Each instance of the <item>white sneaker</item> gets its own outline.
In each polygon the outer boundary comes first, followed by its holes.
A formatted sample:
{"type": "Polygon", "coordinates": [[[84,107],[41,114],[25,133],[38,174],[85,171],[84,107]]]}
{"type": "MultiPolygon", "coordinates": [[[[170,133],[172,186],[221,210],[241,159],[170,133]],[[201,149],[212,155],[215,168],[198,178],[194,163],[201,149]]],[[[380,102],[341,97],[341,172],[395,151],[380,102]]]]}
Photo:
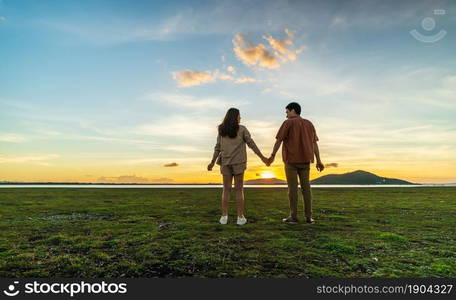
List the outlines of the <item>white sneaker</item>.
{"type": "Polygon", "coordinates": [[[228,216],[221,216],[220,221],[219,219],[220,224],[224,225],[227,224],[228,218],[228,216]]]}
{"type": "Polygon", "coordinates": [[[238,217],[237,220],[237,225],[243,225],[247,223],[247,219],[243,216],[242,217],[238,217]]]}

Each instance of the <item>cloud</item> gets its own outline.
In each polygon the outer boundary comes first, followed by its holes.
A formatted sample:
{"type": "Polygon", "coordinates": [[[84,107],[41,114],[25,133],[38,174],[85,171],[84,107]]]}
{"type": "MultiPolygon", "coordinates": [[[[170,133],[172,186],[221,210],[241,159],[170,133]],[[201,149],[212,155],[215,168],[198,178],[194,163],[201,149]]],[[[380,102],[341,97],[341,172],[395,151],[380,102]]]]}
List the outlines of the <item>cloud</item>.
{"type": "Polygon", "coordinates": [[[254,78],[248,77],[241,77],[236,79],[235,78],[234,83],[236,83],[240,84],[245,83],[254,82],[258,82],[260,81],[254,78]]]}
{"type": "MultiPolygon", "coordinates": [[[[116,161],[117,164],[126,165],[140,164],[143,165],[145,164],[162,165],[163,161],[172,160],[175,158],[160,158],[140,157],[136,157],[138,158],[118,159],[116,161]]],[[[185,158],[175,159],[176,162],[183,163],[186,165],[197,164],[201,164],[207,161],[207,156],[205,157],[189,157],[185,158]]]]}
{"type": "Polygon", "coordinates": [[[175,152],[179,152],[180,154],[185,153],[185,154],[194,153],[200,153],[202,152],[207,153],[207,149],[195,147],[196,146],[186,145],[177,145],[165,146],[167,145],[159,146],[149,146],[145,145],[147,146],[142,146],[138,147],[138,149],[150,151],[148,150],[156,150],[165,151],[166,153],[175,152]]]}
{"type": "Polygon", "coordinates": [[[147,178],[143,177],[139,177],[135,175],[120,175],[122,176],[114,177],[107,177],[103,176],[98,178],[96,182],[105,183],[142,183],[151,181],[147,178]]]}
{"type": "Polygon", "coordinates": [[[61,32],[70,37],[72,44],[79,41],[99,45],[105,45],[118,44],[142,41],[166,41],[175,39],[178,34],[186,33],[186,29],[179,26],[183,21],[184,15],[181,11],[172,16],[154,20],[135,18],[133,19],[114,14],[102,16],[96,13],[96,9],[92,10],[88,10],[88,14],[93,14],[89,21],[83,21],[69,17],[45,19],[37,19],[33,21],[33,26],[42,26],[49,29],[61,32]]]}
{"type": "Polygon", "coordinates": [[[243,107],[251,102],[240,99],[231,99],[222,99],[218,97],[211,96],[207,97],[196,97],[191,95],[180,93],[159,93],[151,93],[144,96],[143,99],[151,101],[165,105],[168,107],[170,107],[178,113],[178,111],[182,111],[189,112],[190,110],[195,113],[202,113],[206,114],[208,110],[209,111],[223,111],[231,107],[243,107]]]}
{"type": "Polygon", "coordinates": [[[173,146],[167,146],[161,147],[158,149],[170,150],[168,151],[185,152],[205,152],[207,151],[196,147],[187,145],[175,145],[173,146]]]}
{"type": "Polygon", "coordinates": [[[304,50],[304,46],[296,50],[293,47],[294,32],[285,28],[285,32],[288,38],[282,39],[276,39],[271,36],[262,36],[269,44],[269,49],[262,43],[255,45],[251,43],[241,34],[236,34],[232,42],[233,42],[233,50],[237,57],[245,64],[249,66],[258,66],[263,68],[274,69],[279,68],[281,64],[290,61],[295,61],[298,54],[304,50]]]}
{"type": "Polygon", "coordinates": [[[274,51],[275,56],[279,58],[283,62],[292,61],[296,61],[297,55],[303,51],[305,47],[302,47],[297,50],[292,50],[293,42],[294,32],[293,32],[285,28],[285,32],[289,38],[283,39],[275,39],[271,36],[263,36],[263,38],[267,40],[274,51]]]}
{"type": "Polygon", "coordinates": [[[334,167],[338,167],[338,163],[329,163],[324,165],[326,169],[327,168],[334,167]]]}
{"type": "Polygon", "coordinates": [[[0,16],[0,21],[6,21],[6,17],[2,16],[0,16]]]}
{"type": "Polygon", "coordinates": [[[0,142],[8,142],[17,143],[24,142],[26,139],[22,136],[21,136],[14,134],[4,134],[0,135],[0,142]]]}
{"type": "Polygon", "coordinates": [[[322,157],[329,157],[333,160],[339,162],[338,166],[351,166],[356,165],[360,167],[364,165],[375,166],[381,169],[395,168],[397,170],[406,165],[411,169],[426,165],[435,166],[440,163],[450,165],[456,163],[456,129],[450,124],[423,124],[419,122],[415,123],[409,120],[396,121],[390,120],[389,124],[371,124],[362,121],[355,123],[351,120],[335,120],[320,118],[320,138],[324,137],[321,143],[320,149],[322,157]]]}
{"type": "Polygon", "coordinates": [[[233,45],[233,50],[237,57],[245,64],[249,66],[253,66],[257,65],[264,68],[274,69],[280,67],[279,63],[276,58],[263,44],[253,45],[248,41],[245,38],[242,34],[236,34],[232,41],[233,45]]]}
{"type": "MultiPolygon", "coordinates": [[[[281,122],[274,121],[270,121],[258,120],[248,118],[242,122],[248,129],[253,139],[259,148],[263,151],[266,149],[272,149],[275,141],[275,135],[281,124],[281,122]]],[[[248,151],[248,156],[252,159],[257,160],[257,158],[252,151],[248,151]]]]}
{"type": "Polygon", "coordinates": [[[158,183],[166,183],[173,182],[174,180],[170,178],[164,177],[160,177],[162,178],[157,178],[151,179],[151,182],[158,183]]]}
{"type": "Polygon", "coordinates": [[[200,85],[205,83],[214,82],[215,80],[214,76],[212,76],[209,72],[205,72],[188,70],[183,70],[185,71],[178,71],[171,73],[173,74],[173,78],[178,82],[181,87],[187,87],[200,85]]]}
{"type": "MultiPolygon", "coordinates": [[[[217,70],[200,71],[192,70],[176,71],[172,72],[173,79],[177,81],[180,87],[189,87],[196,86],[209,83],[213,83],[219,80],[224,80],[229,81],[240,84],[244,83],[259,82],[256,79],[248,77],[242,77],[238,78],[228,74],[223,73],[216,69],[217,70]]],[[[235,72],[234,68],[228,70],[233,73],[235,72]]]]}
{"type": "Polygon", "coordinates": [[[41,128],[37,128],[33,131],[41,135],[50,136],[55,136],[62,135],[62,133],[58,131],[51,129],[41,128]]]}
{"type": "MultiPolygon", "coordinates": [[[[261,68],[276,69],[280,67],[280,65],[289,61],[295,61],[299,53],[303,51],[304,47],[295,50],[293,40],[295,33],[288,29],[284,29],[288,38],[282,39],[276,39],[271,36],[263,36],[263,39],[267,40],[269,44],[269,48],[261,43],[255,45],[251,43],[245,38],[243,34],[236,34],[232,40],[233,46],[233,50],[238,59],[247,65],[252,67],[257,66],[261,68]]],[[[231,74],[226,74],[217,70],[209,70],[205,71],[191,70],[176,71],[172,72],[172,76],[178,83],[180,87],[191,87],[209,83],[213,83],[219,80],[225,80],[230,81],[236,84],[252,83],[262,81],[251,77],[242,76],[238,77],[233,75],[237,73],[235,67],[230,65],[225,69],[231,74]]],[[[222,56],[222,60],[225,61],[225,56],[222,56]]]]}
{"type": "MultiPolygon", "coordinates": [[[[101,136],[93,136],[71,135],[65,135],[61,138],[65,139],[76,140],[91,140],[103,142],[113,142],[119,144],[119,143],[123,144],[138,145],[153,145],[158,148],[162,146],[161,145],[155,142],[150,140],[130,139],[120,138],[101,136]]],[[[121,134],[127,135],[131,133],[126,131],[125,132],[125,128],[118,128],[118,133],[123,133],[121,134]]],[[[108,132],[104,134],[113,134],[115,133],[110,133],[108,132]]]]}
{"type": "Polygon", "coordinates": [[[169,117],[161,119],[157,119],[152,123],[147,123],[139,125],[131,129],[132,134],[153,136],[156,137],[178,137],[193,140],[197,139],[208,138],[212,136],[216,136],[216,125],[220,122],[219,118],[197,117],[178,115],[174,115],[169,117]]]}
{"type": "MultiPolygon", "coordinates": [[[[354,1],[345,3],[336,7],[332,1],[325,1],[316,5],[311,1],[288,1],[256,0],[248,1],[249,5],[244,5],[246,1],[210,1],[197,7],[193,4],[178,4],[169,14],[165,12],[151,19],[148,14],[136,15],[129,18],[121,11],[114,10],[109,14],[100,15],[97,9],[87,9],[87,19],[74,18],[68,15],[36,21],[33,23],[60,31],[69,36],[73,42],[78,39],[96,44],[104,44],[123,43],[143,41],[161,41],[178,40],[184,35],[203,36],[228,35],[234,32],[262,32],[266,28],[272,32],[288,27],[299,28],[306,28],[306,31],[319,35],[327,34],[326,30],[330,29],[337,32],[351,28],[381,28],[411,24],[420,20],[436,6],[430,1],[415,1],[412,6],[409,1],[383,1],[379,3],[372,1],[354,1]]],[[[449,18],[455,17],[455,7],[445,7],[449,18]]]]}
{"type": "Polygon", "coordinates": [[[249,120],[245,120],[244,124],[248,129],[250,132],[252,136],[259,140],[264,140],[269,142],[273,142],[273,138],[275,135],[280,126],[280,122],[274,121],[266,121],[262,120],[248,119],[249,120]]]}
{"type": "Polygon", "coordinates": [[[173,163],[168,163],[162,166],[165,167],[176,167],[180,165],[175,162],[171,162],[173,163]]]}
{"type": "Polygon", "coordinates": [[[176,107],[179,107],[187,109],[189,108],[197,110],[202,110],[209,109],[224,110],[230,107],[235,106],[240,106],[248,104],[250,102],[242,101],[233,101],[223,100],[213,97],[195,97],[190,95],[179,93],[163,93],[160,92],[156,93],[151,93],[145,96],[144,99],[150,100],[155,102],[159,102],[176,107]]]}
{"type": "Polygon", "coordinates": [[[19,156],[12,157],[4,156],[0,156],[0,163],[34,163],[44,165],[50,165],[45,161],[61,157],[57,154],[49,154],[47,155],[39,155],[19,156]]]}
{"type": "Polygon", "coordinates": [[[412,24],[422,19],[423,14],[434,9],[433,4],[425,1],[415,1],[411,6],[409,1],[404,1],[395,3],[391,2],[386,2],[381,4],[365,1],[358,1],[347,4],[332,13],[334,14],[328,14],[324,21],[330,30],[335,31],[339,31],[348,30],[353,28],[374,29],[380,29],[389,28],[395,26],[401,26],[404,24],[412,24]]]}

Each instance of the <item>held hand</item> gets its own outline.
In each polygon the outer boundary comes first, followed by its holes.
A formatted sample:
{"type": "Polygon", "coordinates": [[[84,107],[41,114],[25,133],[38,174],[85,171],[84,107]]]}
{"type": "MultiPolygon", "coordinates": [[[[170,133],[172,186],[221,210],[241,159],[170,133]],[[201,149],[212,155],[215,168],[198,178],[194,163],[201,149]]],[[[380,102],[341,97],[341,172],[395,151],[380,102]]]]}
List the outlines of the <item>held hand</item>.
{"type": "Polygon", "coordinates": [[[273,163],[275,159],[275,155],[272,155],[272,153],[268,160],[269,161],[269,165],[268,166],[272,164],[273,163]]]}
{"type": "Polygon", "coordinates": [[[212,171],[213,167],[214,167],[214,163],[212,161],[209,165],[208,163],[207,169],[208,171],[212,171]]]}
{"type": "Polygon", "coordinates": [[[269,164],[270,166],[269,159],[263,156],[262,155],[261,159],[266,166],[269,166],[269,164]]]}
{"type": "Polygon", "coordinates": [[[267,158],[266,157],[262,155],[261,157],[261,161],[267,166],[269,162],[267,158]]]}
{"type": "Polygon", "coordinates": [[[321,172],[323,171],[325,167],[324,168],[324,164],[320,161],[318,161],[316,165],[317,170],[321,172]]]}

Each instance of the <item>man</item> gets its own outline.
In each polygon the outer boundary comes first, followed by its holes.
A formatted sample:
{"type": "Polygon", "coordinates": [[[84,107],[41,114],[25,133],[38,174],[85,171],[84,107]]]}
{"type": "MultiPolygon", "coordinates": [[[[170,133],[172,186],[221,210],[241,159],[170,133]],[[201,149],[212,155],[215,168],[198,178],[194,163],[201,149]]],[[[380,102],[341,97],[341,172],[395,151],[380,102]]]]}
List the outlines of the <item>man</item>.
{"type": "Polygon", "coordinates": [[[304,200],[304,207],[306,222],[311,223],[315,222],[312,216],[312,196],[309,179],[310,163],[314,163],[314,155],[317,161],[316,167],[319,172],[323,171],[324,166],[320,158],[319,149],[317,144],[318,138],[313,124],[308,120],[301,118],[301,108],[298,103],[292,102],[286,106],[287,119],[282,124],[276,136],[276,141],[269,159],[269,165],[273,162],[276,154],[282,143],[282,156],[285,167],[286,178],[287,178],[290,215],[282,221],[286,223],[298,223],[297,213],[298,191],[298,176],[304,200]]]}

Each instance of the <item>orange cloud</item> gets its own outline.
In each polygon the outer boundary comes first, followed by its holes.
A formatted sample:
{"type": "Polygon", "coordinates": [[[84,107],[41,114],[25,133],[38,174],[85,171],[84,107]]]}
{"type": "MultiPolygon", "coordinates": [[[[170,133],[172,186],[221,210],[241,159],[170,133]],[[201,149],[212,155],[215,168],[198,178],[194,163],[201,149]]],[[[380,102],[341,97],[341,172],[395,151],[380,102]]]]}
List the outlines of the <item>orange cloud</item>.
{"type": "Polygon", "coordinates": [[[230,75],[222,73],[217,70],[215,72],[214,70],[213,76],[214,80],[218,79],[225,80],[234,80],[234,77],[230,75]]]}
{"type": "Polygon", "coordinates": [[[253,82],[258,82],[258,80],[254,78],[248,77],[240,77],[242,78],[238,78],[234,80],[234,83],[238,83],[239,84],[253,82]]]}
{"type": "MultiPolygon", "coordinates": [[[[236,34],[232,41],[233,45],[233,50],[238,59],[248,66],[258,66],[262,68],[274,69],[279,68],[281,64],[290,61],[295,61],[298,55],[304,48],[293,50],[293,44],[294,32],[284,29],[288,38],[282,39],[275,39],[271,36],[263,36],[263,38],[269,42],[269,48],[261,43],[255,45],[251,43],[241,34],[236,34]]],[[[230,64],[225,70],[231,74],[226,74],[221,72],[217,69],[212,71],[204,71],[186,70],[173,72],[173,78],[178,82],[180,87],[188,87],[211,83],[221,80],[226,80],[237,84],[257,82],[260,81],[250,77],[239,77],[235,76],[237,73],[235,68],[230,64]]],[[[222,59],[224,62],[225,58],[223,55],[222,59]]]]}
{"type": "Polygon", "coordinates": [[[251,66],[259,65],[261,67],[273,69],[279,67],[279,64],[275,56],[267,50],[265,45],[261,44],[253,45],[246,40],[242,34],[237,34],[232,41],[234,46],[233,50],[238,58],[245,64],[251,66]]]}
{"type": "Polygon", "coordinates": [[[297,51],[290,49],[293,45],[293,43],[292,39],[294,35],[295,34],[287,29],[285,31],[289,38],[285,39],[275,39],[271,36],[267,37],[268,36],[263,36],[263,38],[267,40],[272,48],[274,49],[275,53],[276,56],[280,58],[282,62],[286,62],[288,60],[292,61],[296,60],[297,55],[299,50],[297,51]]]}
{"type": "Polygon", "coordinates": [[[325,168],[334,167],[338,167],[338,163],[327,163],[329,164],[325,164],[325,168]]]}
{"type": "Polygon", "coordinates": [[[271,36],[263,36],[263,39],[267,40],[271,49],[267,49],[264,44],[253,45],[246,40],[242,34],[237,34],[233,40],[234,49],[233,49],[238,58],[245,64],[251,66],[257,65],[261,67],[273,69],[278,68],[280,64],[289,61],[295,61],[298,54],[302,52],[304,48],[303,47],[297,50],[293,50],[293,44],[294,32],[287,29],[284,30],[288,38],[284,39],[275,39],[271,36]]]}
{"type": "MultiPolygon", "coordinates": [[[[173,72],[173,78],[178,82],[181,87],[186,87],[195,86],[203,84],[215,82],[218,80],[224,80],[231,81],[238,84],[255,82],[259,81],[255,79],[250,77],[235,77],[231,75],[223,73],[218,70],[210,71],[203,71],[205,72],[198,71],[187,70],[183,71],[179,71],[173,72]]],[[[235,72],[233,67],[232,71],[233,70],[235,72]]]]}
{"type": "Polygon", "coordinates": [[[178,82],[181,87],[187,87],[194,86],[206,83],[214,82],[215,80],[214,76],[209,72],[205,72],[189,70],[185,70],[183,71],[179,71],[173,72],[173,78],[178,82]]]}
{"type": "Polygon", "coordinates": [[[172,162],[172,163],[165,164],[164,167],[175,167],[179,166],[176,162],[172,162]]]}

